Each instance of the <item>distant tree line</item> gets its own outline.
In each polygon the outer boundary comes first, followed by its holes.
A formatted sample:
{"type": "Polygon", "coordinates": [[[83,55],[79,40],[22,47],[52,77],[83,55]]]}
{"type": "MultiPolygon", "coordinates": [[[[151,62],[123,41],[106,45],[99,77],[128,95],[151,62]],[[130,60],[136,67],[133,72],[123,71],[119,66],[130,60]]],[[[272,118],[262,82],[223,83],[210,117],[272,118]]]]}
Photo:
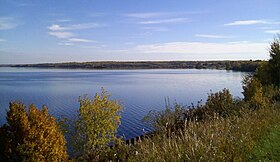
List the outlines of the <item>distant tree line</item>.
{"type": "Polygon", "coordinates": [[[56,63],[31,64],[13,65],[7,65],[13,67],[25,67],[48,68],[55,68],[78,69],[214,69],[229,70],[249,72],[254,72],[261,63],[266,61],[256,60],[254,61],[251,60],[247,61],[150,61],[128,62],[117,62],[113,61],[97,62],[78,62],[56,63]]]}

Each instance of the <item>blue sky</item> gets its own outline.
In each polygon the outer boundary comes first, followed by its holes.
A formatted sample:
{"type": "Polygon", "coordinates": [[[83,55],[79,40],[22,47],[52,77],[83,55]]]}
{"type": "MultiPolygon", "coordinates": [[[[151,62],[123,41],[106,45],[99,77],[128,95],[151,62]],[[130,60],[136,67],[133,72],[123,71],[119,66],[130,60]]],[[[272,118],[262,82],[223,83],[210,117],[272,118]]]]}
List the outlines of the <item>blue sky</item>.
{"type": "Polygon", "coordinates": [[[183,0],[71,0],[31,0],[27,1],[13,0],[0,0],[0,64],[56,62],[81,61],[101,61],[112,60],[116,61],[159,60],[221,60],[266,59],[270,58],[267,51],[269,44],[280,30],[280,0],[195,0],[191,1],[183,0]]]}

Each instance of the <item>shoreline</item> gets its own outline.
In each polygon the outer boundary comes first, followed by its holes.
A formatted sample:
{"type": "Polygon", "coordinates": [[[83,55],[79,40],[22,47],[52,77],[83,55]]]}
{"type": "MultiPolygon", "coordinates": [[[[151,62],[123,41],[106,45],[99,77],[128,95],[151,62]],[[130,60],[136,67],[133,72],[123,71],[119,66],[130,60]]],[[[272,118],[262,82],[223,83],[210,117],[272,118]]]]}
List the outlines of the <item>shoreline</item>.
{"type": "Polygon", "coordinates": [[[208,69],[227,70],[247,72],[254,72],[259,65],[265,61],[257,60],[255,61],[249,60],[247,61],[154,61],[122,62],[109,61],[95,62],[77,62],[55,63],[29,64],[13,64],[0,65],[0,67],[15,67],[22,68],[20,67],[29,68],[55,69],[86,69],[93,70],[91,69],[102,70],[132,70],[137,69],[135,70],[144,69],[208,69]]]}

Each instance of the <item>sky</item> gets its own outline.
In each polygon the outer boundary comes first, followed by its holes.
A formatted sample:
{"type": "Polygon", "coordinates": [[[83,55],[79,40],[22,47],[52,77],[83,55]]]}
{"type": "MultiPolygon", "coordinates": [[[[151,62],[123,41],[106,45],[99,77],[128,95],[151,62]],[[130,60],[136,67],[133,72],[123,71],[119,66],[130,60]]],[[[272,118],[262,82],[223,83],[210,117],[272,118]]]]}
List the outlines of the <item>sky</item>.
{"type": "Polygon", "coordinates": [[[280,32],[280,0],[274,0],[25,0],[0,0],[0,64],[21,64],[30,63],[100,61],[127,61],[202,60],[237,60],[260,59],[264,60],[269,58],[268,48],[270,43],[280,32]]]}

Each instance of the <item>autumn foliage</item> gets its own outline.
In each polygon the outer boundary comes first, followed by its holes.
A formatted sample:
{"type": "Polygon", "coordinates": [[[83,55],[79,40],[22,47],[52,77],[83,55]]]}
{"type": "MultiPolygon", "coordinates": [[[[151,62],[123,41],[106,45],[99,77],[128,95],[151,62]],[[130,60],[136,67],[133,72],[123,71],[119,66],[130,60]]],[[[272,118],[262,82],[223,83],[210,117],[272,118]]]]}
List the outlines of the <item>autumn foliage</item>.
{"type": "Polygon", "coordinates": [[[35,105],[30,105],[28,110],[23,103],[19,102],[11,102],[7,114],[7,125],[1,126],[1,158],[11,161],[63,161],[67,161],[66,142],[64,136],[61,131],[54,117],[50,116],[48,113],[48,109],[44,106],[41,110],[37,109],[35,105]]]}
{"type": "Polygon", "coordinates": [[[110,100],[110,95],[103,88],[101,94],[96,93],[96,94],[92,100],[88,96],[80,97],[79,101],[80,103],[80,107],[78,111],[78,116],[73,123],[74,127],[72,131],[71,137],[71,141],[73,148],[74,154],[78,160],[95,161],[99,161],[106,156],[107,156],[110,151],[110,145],[116,145],[120,139],[116,137],[116,133],[118,128],[120,124],[120,114],[122,107],[117,100],[110,100]]]}

